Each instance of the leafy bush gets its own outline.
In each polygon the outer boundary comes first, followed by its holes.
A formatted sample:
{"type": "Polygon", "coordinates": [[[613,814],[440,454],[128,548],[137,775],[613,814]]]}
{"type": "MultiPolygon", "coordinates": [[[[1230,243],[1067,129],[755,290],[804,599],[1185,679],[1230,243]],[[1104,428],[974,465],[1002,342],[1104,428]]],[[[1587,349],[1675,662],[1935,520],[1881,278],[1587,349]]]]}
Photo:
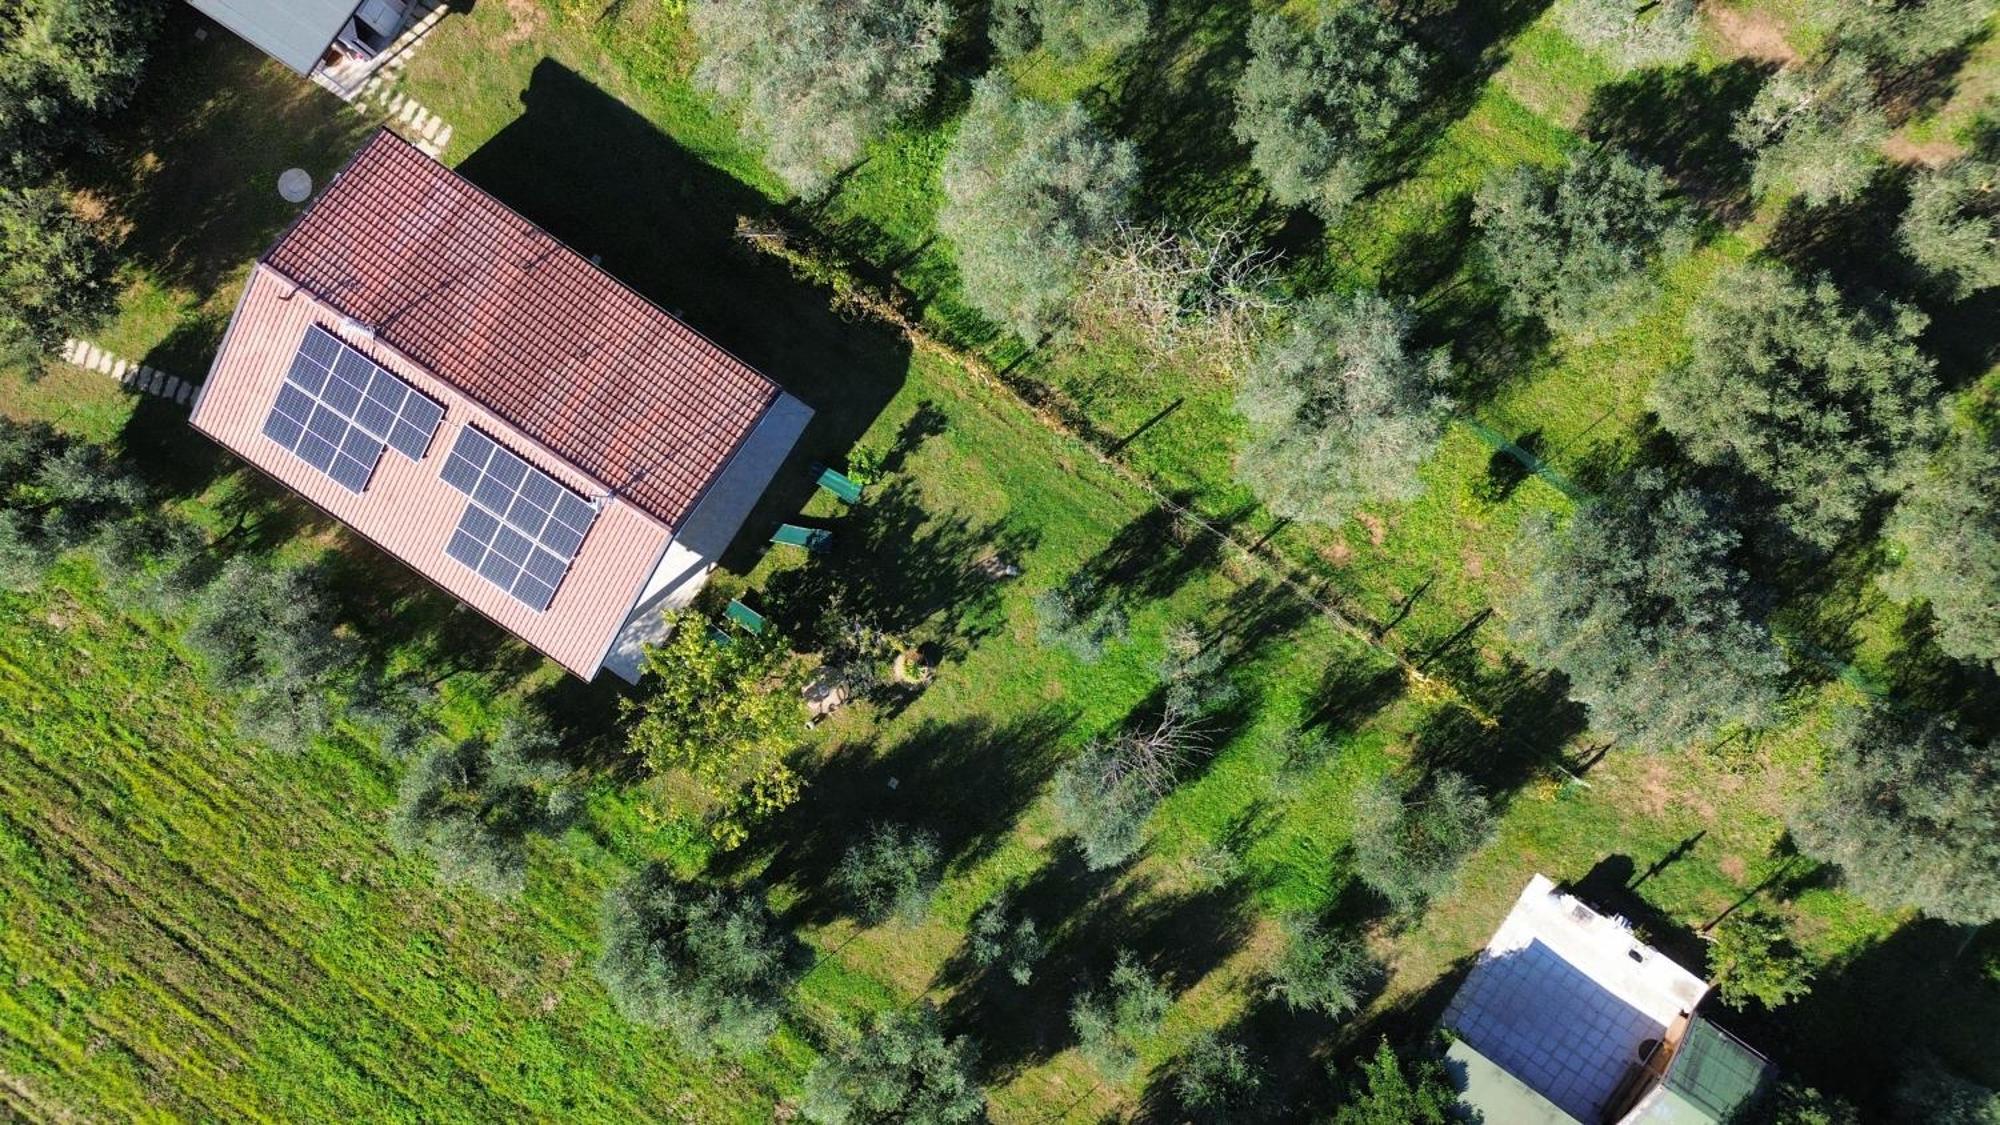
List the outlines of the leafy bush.
{"type": "Polygon", "coordinates": [[[1623,323],[1658,290],[1646,275],[1649,256],[1664,245],[1685,243],[1690,229],[1685,216],[1669,198],[1671,189],[1659,170],[1640,166],[1616,150],[1587,149],[1573,155],[1560,171],[1520,165],[1491,174],[1475,195],[1474,221],[1482,230],[1487,268],[1506,290],[1510,309],[1517,315],[1539,317],[1558,331],[1588,336],[1623,323]]]}
{"type": "Polygon", "coordinates": [[[1060,62],[1074,63],[1099,53],[1117,53],[1145,39],[1151,18],[1148,0],[996,0],[993,6],[991,36],[994,47],[1003,58],[1015,58],[1039,46],[1060,62]]]}
{"type": "Polygon", "coordinates": [[[1075,102],[1051,105],[1018,96],[1006,78],[990,73],[975,84],[970,105],[943,162],[942,179],[945,198],[937,219],[939,231],[953,244],[968,299],[983,314],[1031,342],[1049,330],[1072,296],[1082,261],[1090,249],[1112,235],[1124,215],[1139,171],[1131,144],[1104,138],[1075,102]]]}
{"type": "Polygon", "coordinates": [[[1356,874],[1399,912],[1409,914],[1453,887],[1462,861],[1490,837],[1493,818],[1487,800],[1464,775],[1441,769],[1424,788],[1406,795],[1392,779],[1383,777],[1357,790],[1354,801],[1353,841],[1356,874]]]}
{"type": "Polygon", "coordinates": [[[848,847],[835,871],[835,881],[862,918],[874,924],[893,917],[911,925],[921,921],[928,910],[939,878],[941,859],[937,837],[929,832],[880,822],[871,827],[864,839],[848,847]]]}
{"type": "Polygon", "coordinates": [[[1084,663],[1093,663],[1102,656],[1105,645],[1125,638],[1129,620],[1116,601],[1099,597],[1098,583],[1090,575],[1078,574],[1038,596],[1033,603],[1038,622],[1037,640],[1045,647],[1065,649],[1084,663]]]}
{"type": "Polygon", "coordinates": [[[1941,168],[1922,171],[1913,180],[1910,203],[1899,225],[1900,241],[1913,260],[1956,299],[2000,285],[2000,162],[1964,156],[1941,168]]]}
{"type": "Polygon", "coordinates": [[[1677,63],[1692,56],[1700,29],[1695,0],[1562,0],[1556,7],[1560,27],[1575,41],[1606,56],[1622,71],[1677,63]]]}
{"type": "Polygon", "coordinates": [[[547,732],[517,722],[508,724],[496,737],[470,739],[426,752],[406,773],[399,788],[399,801],[391,822],[391,838],[401,848],[431,856],[444,882],[470,885],[493,896],[513,896],[525,886],[526,846],[529,835],[557,835],[571,822],[580,805],[578,792],[564,783],[570,771],[548,757],[554,742],[547,732]]]}
{"type": "Polygon", "coordinates": [[[1807,66],[1783,70],[1771,78],[1737,119],[1732,135],[1737,144],[1753,156],[1752,187],[1761,196],[1783,185],[1795,190],[1806,203],[1816,206],[1850,201],[1860,194],[1881,161],[1879,147],[1891,131],[1866,67],[1856,55],[1838,53],[1807,66]]]}
{"type": "Polygon", "coordinates": [[[653,863],[607,895],[601,929],[602,951],[594,969],[623,1014],[633,1021],[669,1030],[683,1050],[699,1058],[711,1057],[718,1049],[737,1055],[757,1048],[771,1036],[785,1008],[785,995],[798,976],[788,941],[761,895],[739,890],[707,888],[679,880],[665,866],[653,863]]]}
{"type": "Polygon", "coordinates": [[[38,365],[41,357],[58,349],[67,338],[83,335],[110,313],[117,295],[112,276],[117,266],[100,225],[87,221],[70,209],[56,189],[43,187],[21,189],[0,187],[0,351],[10,352],[23,364],[38,365]]]}
{"type": "Polygon", "coordinates": [[[1440,1061],[1426,1056],[1405,1064],[1385,1040],[1380,1040],[1376,1054],[1362,1064],[1358,1081],[1350,1083],[1333,1118],[1333,1125],[1450,1125],[1457,1120],[1458,1095],[1440,1061]]]}
{"type": "Polygon", "coordinates": [[[946,1039],[936,1009],[926,1001],[912,1008],[893,1009],[872,1015],[867,1031],[855,1042],[842,1045],[816,1062],[807,1076],[799,1110],[806,1120],[823,1125],[893,1121],[925,1125],[949,1125],[981,1119],[986,1099],[974,1076],[975,1048],[966,1038],[946,1039]]]}
{"type": "Polygon", "coordinates": [[[51,155],[73,143],[89,126],[124,107],[138,83],[165,6],[156,0],[16,0],[0,7],[0,185],[25,183],[41,176],[51,155]]]}
{"type": "Polygon", "coordinates": [[[1849,714],[1830,738],[1830,752],[1818,796],[1791,821],[1792,833],[1802,853],[1840,867],[1844,884],[1859,897],[1883,909],[1914,907],[1935,918],[1973,926],[2000,918],[2000,762],[2000,744],[1974,744],[1943,719],[1896,714],[1877,707],[1866,714],[1849,714]]]}
{"type": "Polygon", "coordinates": [[[1809,992],[1813,973],[1792,941],[1782,919],[1766,912],[1750,909],[1731,914],[1713,933],[1709,953],[1710,974],[1724,1002],[1740,1007],[1751,1001],[1773,1010],[1809,992]]]}
{"type": "Polygon", "coordinates": [[[1688,490],[1668,491],[1663,478],[1648,470],[1634,477],[1622,502],[1586,504],[1560,531],[1548,518],[1531,522],[1524,532],[1526,583],[1509,604],[1508,632],[1532,663],[1561,671],[1570,682],[1570,697],[1588,706],[1592,728],[1652,751],[1713,738],[1731,727],[1761,727],[1775,714],[1784,662],[1765,629],[1748,611],[1748,579],[1728,561],[1738,539],[1700,495],[1688,490]]]}
{"type": "Polygon", "coordinates": [[[1252,22],[1249,35],[1251,58],[1237,86],[1235,134],[1252,147],[1251,164],[1265,179],[1275,200],[1286,206],[1307,205],[1332,223],[1380,172],[1385,150],[1422,99],[1431,60],[1377,4],[1351,3],[1333,7],[1305,29],[1284,13],[1263,13],[1252,22]]]}
{"type": "Polygon", "coordinates": [[[2000,479],[2000,436],[1966,432],[1951,439],[1941,456],[1909,481],[1885,527],[1884,537],[1894,548],[1893,563],[1880,577],[1884,589],[1898,600],[1926,602],[1935,618],[1937,644],[1943,652],[1964,660],[1985,663],[2000,671],[2000,494],[1991,483],[2000,479]]]}
{"type": "Polygon", "coordinates": [[[1691,314],[1692,354],[1688,362],[1667,370],[1653,387],[1648,402],[1692,458],[1705,464],[1736,466],[1777,494],[1779,517],[1805,542],[1828,547],[1856,523],[1869,501],[1930,446],[1939,429],[1933,361],[1917,346],[1928,319],[1901,303],[1878,309],[1852,307],[1828,278],[1802,283],[1778,267],[1747,265],[1715,285],[1691,314]]]}
{"type": "Polygon", "coordinates": [[[969,928],[969,950],[974,963],[983,968],[1002,967],[1017,985],[1026,986],[1032,979],[1034,966],[1047,949],[1031,916],[1013,917],[1007,896],[1003,892],[992,899],[975,914],[969,928]]]}
{"type": "Polygon", "coordinates": [[[326,695],[339,672],[353,663],[354,645],[339,633],[324,568],[314,565],[283,567],[240,555],[223,565],[214,582],[196,597],[186,643],[205,658],[214,681],[240,692],[237,715],[240,728],[254,739],[279,750],[300,750],[331,725],[333,714],[326,695]]]}
{"type": "Polygon", "coordinates": [[[98,445],[69,438],[43,423],[21,423],[0,415],[0,588],[24,588],[34,585],[59,553],[80,546],[104,529],[125,518],[149,499],[145,487],[98,445]]]}
{"type": "Polygon", "coordinates": [[[743,112],[751,132],[764,144],[769,165],[793,190],[809,197],[823,194],[835,173],[858,160],[869,142],[895,122],[919,109],[929,99],[952,17],[944,0],[698,0],[691,9],[691,22],[701,55],[695,80],[743,112]]]}
{"type": "Polygon", "coordinates": [[[1236,404],[1250,424],[1251,434],[1238,459],[1237,473],[1279,517],[1332,525],[1343,522],[1364,502],[1412,499],[1422,491],[1417,471],[1438,445],[1451,404],[1442,394],[1450,368],[1443,350],[1418,355],[1409,349],[1410,317],[1404,307],[1371,291],[1347,297],[1318,297],[1298,307],[1287,325],[1268,340],[1246,372],[1236,404]]]}
{"type": "Polygon", "coordinates": [[[1265,1080],[1263,1070],[1244,1045],[1224,1038],[1212,1031],[1203,1031],[1189,1044],[1173,1067],[1173,1085],[1176,1096],[1184,1108],[1221,1117],[1230,1111],[1243,1109],[1256,1098],[1265,1080]]]}
{"type": "Polygon", "coordinates": [[[1139,965],[1129,951],[1120,951],[1105,992],[1087,990],[1077,997],[1071,1008],[1071,1025],[1079,1040],[1079,1052],[1110,1082],[1121,1083],[1130,1077],[1138,1062],[1136,1044],[1157,1034],[1172,1001],[1162,982],[1139,965]]]}
{"type": "Polygon", "coordinates": [[[1844,1099],[1826,1094],[1792,1079],[1782,1079],[1750,1104],[1739,1110],[1738,1120],[1758,1122],[1762,1125],[1863,1125],[1858,1111],[1844,1099]]]}
{"type": "Polygon", "coordinates": [[[744,842],[752,820],[789,806],[798,798],[799,780],[785,759],[804,724],[803,675],[776,631],[739,635],[727,646],[712,643],[698,614],[669,615],[670,634],[663,644],[646,648],[641,698],[620,703],[624,714],[633,721],[627,746],[654,770],[685,769],[714,803],[710,816],[711,835],[726,849],[744,842]]]}
{"type": "Polygon", "coordinates": [[[1313,1010],[1333,1019],[1340,1019],[1357,1009],[1364,1002],[1366,990],[1380,971],[1358,940],[1340,940],[1308,915],[1292,914],[1281,920],[1286,942],[1273,968],[1268,994],[1284,1001],[1290,1010],[1313,1010]]]}

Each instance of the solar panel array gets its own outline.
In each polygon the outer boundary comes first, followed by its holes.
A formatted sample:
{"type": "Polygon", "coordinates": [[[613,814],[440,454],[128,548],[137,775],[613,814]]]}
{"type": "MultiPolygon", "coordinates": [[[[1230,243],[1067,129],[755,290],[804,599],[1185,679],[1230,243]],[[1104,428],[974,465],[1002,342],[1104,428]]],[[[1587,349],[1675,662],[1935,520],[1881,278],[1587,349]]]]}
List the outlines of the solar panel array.
{"type": "Polygon", "coordinates": [[[441,473],[443,480],[472,499],[446,547],[446,553],[538,612],[547,608],[597,514],[593,504],[469,425],[461,430],[441,473]]]}
{"type": "Polygon", "coordinates": [[[422,459],[444,414],[442,406],[316,325],[308,327],[262,432],[352,492],[363,492],[385,448],[393,447],[413,460],[422,459]]]}

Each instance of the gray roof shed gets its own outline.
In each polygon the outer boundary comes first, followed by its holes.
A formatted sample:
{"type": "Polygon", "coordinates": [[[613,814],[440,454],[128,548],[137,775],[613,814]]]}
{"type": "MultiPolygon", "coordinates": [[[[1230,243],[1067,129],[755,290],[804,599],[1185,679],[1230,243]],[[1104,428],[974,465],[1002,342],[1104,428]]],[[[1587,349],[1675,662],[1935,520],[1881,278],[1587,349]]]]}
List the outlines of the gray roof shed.
{"type": "Polygon", "coordinates": [[[303,75],[310,74],[345,23],[359,6],[360,0],[188,0],[196,8],[258,48],[303,75]]]}

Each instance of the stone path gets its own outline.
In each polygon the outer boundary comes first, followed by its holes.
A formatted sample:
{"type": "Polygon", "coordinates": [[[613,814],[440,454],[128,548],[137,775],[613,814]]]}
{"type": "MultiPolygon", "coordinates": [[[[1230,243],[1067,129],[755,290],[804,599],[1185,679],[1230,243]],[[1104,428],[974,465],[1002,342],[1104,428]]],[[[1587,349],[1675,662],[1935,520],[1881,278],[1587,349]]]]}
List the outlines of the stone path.
{"type": "Polygon", "coordinates": [[[393,89],[417,46],[448,13],[442,0],[420,0],[413,20],[392,46],[367,64],[345,63],[313,72],[313,81],[349,103],[358,114],[386,116],[389,125],[432,158],[440,158],[451,138],[452,127],[427,108],[393,89]]]}
{"type": "Polygon", "coordinates": [[[66,362],[116,378],[124,387],[183,405],[189,402],[197,386],[193,382],[120,357],[86,341],[71,339],[64,344],[60,354],[66,362]]]}

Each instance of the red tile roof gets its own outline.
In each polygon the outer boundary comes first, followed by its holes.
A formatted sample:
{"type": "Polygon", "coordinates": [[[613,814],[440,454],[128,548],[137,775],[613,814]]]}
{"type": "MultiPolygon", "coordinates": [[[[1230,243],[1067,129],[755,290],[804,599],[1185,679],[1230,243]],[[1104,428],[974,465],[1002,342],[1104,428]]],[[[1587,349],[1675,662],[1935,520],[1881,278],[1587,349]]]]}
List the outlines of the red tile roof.
{"type": "Polygon", "coordinates": [[[678,527],[779,392],[773,383],[500,203],[385,129],[377,133],[265,258],[266,263],[547,447],[670,527],[678,527]]]}

